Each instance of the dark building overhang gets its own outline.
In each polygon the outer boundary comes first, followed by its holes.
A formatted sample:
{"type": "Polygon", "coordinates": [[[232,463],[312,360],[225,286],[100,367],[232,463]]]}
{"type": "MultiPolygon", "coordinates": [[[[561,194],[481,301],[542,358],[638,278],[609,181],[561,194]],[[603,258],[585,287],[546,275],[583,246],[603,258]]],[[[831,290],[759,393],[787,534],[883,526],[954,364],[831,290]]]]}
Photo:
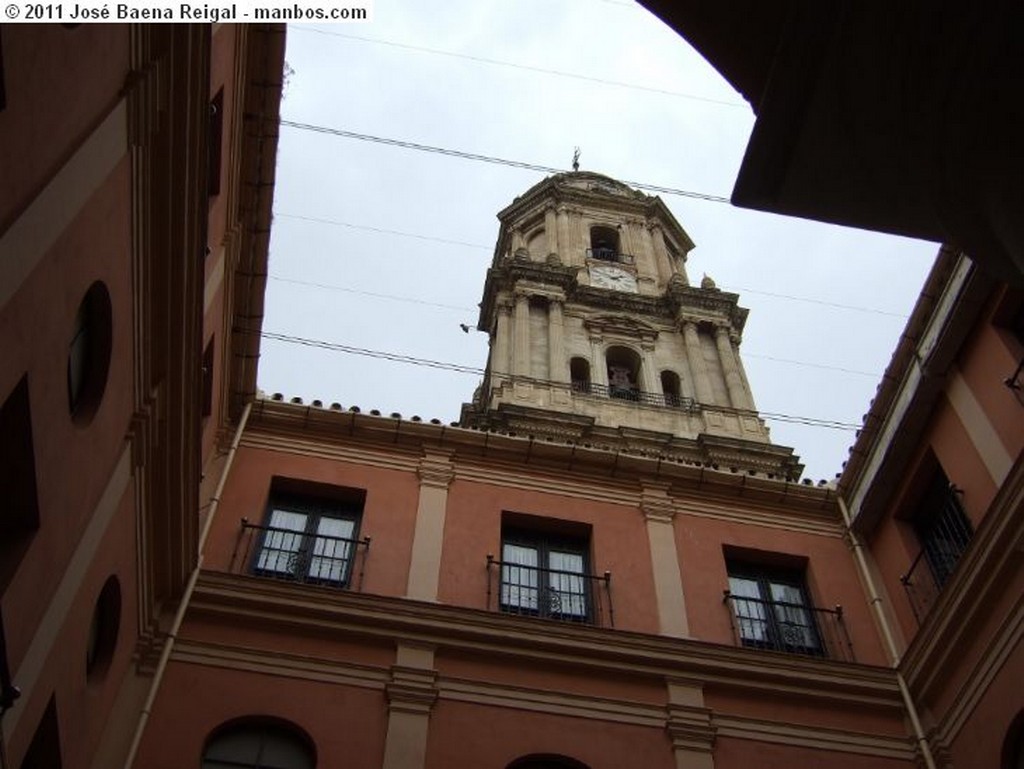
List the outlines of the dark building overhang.
{"type": "Polygon", "coordinates": [[[959,247],[991,273],[1016,284],[1024,282],[1024,198],[1024,149],[1020,137],[1024,135],[1024,59],[1013,47],[1024,31],[1024,6],[1013,4],[854,1],[821,3],[814,0],[640,0],[649,9],[693,45],[751,103],[757,118],[731,199],[739,206],[946,243],[959,247]]]}

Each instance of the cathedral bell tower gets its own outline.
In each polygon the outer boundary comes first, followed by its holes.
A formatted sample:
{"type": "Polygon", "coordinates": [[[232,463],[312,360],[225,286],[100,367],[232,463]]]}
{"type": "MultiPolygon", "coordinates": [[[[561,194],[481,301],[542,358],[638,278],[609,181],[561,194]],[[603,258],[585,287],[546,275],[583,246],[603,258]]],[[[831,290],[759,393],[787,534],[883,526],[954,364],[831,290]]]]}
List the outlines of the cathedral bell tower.
{"type": "Polygon", "coordinates": [[[501,225],[492,265],[487,274],[478,327],[490,333],[490,352],[484,378],[471,403],[463,406],[461,423],[465,426],[562,441],[573,441],[631,453],[659,454],[676,461],[720,466],[795,480],[803,469],[790,449],[771,444],[766,426],[757,413],[738,350],[747,310],[739,307],[737,295],[721,291],[706,277],[699,288],[689,284],[684,264],[694,244],[662,201],[600,174],[576,171],[549,177],[526,192],[498,214],[501,225]]]}

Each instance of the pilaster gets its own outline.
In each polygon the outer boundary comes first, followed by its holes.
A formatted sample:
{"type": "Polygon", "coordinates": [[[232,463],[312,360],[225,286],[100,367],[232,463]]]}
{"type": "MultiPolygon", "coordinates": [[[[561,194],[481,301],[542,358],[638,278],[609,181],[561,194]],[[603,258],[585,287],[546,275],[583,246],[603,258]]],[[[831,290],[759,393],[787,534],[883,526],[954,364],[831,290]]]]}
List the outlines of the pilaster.
{"type": "MultiPolygon", "coordinates": [[[[491,371],[496,379],[511,372],[510,361],[510,352],[512,344],[512,326],[511,321],[512,303],[504,299],[496,302],[496,318],[493,347],[493,353],[491,361],[491,371]]],[[[500,384],[496,380],[493,385],[500,384]]]]}
{"type": "Polygon", "coordinates": [[[674,533],[675,506],[668,493],[670,484],[642,482],[640,510],[644,516],[648,538],[660,632],[665,635],[680,637],[690,637],[677,548],[674,533]]]}
{"type": "Polygon", "coordinates": [[[671,740],[677,769],[714,769],[713,750],[715,735],[715,728],[712,722],[712,711],[704,705],[703,692],[700,685],[680,680],[667,680],[668,696],[666,727],[671,740]]]}
{"type": "Polygon", "coordinates": [[[714,400],[706,363],[704,359],[697,326],[695,322],[685,318],[682,323],[687,359],[694,382],[694,389],[699,403],[705,405],[712,405],[714,400]]]}
{"type": "Polygon", "coordinates": [[[741,376],[738,369],[736,352],[727,327],[723,325],[716,327],[716,341],[722,368],[731,404],[735,409],[748,409],[752,407],[741,376]]]}
{"type": "Polygon", "coordinates": [[[549,377],[551,381],[558,383],[568,383],[569,375],[564,346],[564,324],[563,299],[550,299],[548,307],[548,326],[549,338],[548,342],[549,358],[549,377]]]}
{"type": "Polygon", "coordinates": [[[434,652],[432,648],[398,644],[395,662],[391,669],[391,680],[384,686],[388,704],[388,724],[382,769],[421,769],[425,764],[430,712],[437,699],[438,691],[436,683],[437,673],[434,667],[434,652]]]}
{"type": "Polygon", "coordinates": [[[438,586],[448,488],[454,476],[454,469],[451,461],[452,451],[425,448],[417,470],[420,481],[419,495],[407,586],[406,597],[419,600],[436,601],[438,586]]]}
{"type": "Polygon", "coordinates": [[[530,337],[529,296],[525,290],[517,289],[515,293],[514,340],[512,373],[516,376],[530,377],[530,337]]]}

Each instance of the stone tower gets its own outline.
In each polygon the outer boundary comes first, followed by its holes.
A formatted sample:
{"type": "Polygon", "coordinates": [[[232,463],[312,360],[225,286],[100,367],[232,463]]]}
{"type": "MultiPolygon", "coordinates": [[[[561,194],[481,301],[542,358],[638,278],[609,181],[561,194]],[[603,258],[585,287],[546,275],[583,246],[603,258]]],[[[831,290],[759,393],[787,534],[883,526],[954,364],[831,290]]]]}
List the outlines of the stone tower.
{"type": "Polygon", "coordinates": [[[472,403],[463,405],[462,425],[543,439],[582,442],[628,453],[660,454],[671,460],[714,465],[795,480],[803,469],[790,449],[771,444],[766,426],[757,413],[738,350],[747,311],[737,305],[737,295],[721,291],[706,277],[699,288],[690,285],[684,265],[694,244],[662,201],[600,174],[573,171],[544,179],[498,214],[501,225],[492,265],[487,274],[478,326],[490,334],[490,352],[484,379],[472,403]]]}

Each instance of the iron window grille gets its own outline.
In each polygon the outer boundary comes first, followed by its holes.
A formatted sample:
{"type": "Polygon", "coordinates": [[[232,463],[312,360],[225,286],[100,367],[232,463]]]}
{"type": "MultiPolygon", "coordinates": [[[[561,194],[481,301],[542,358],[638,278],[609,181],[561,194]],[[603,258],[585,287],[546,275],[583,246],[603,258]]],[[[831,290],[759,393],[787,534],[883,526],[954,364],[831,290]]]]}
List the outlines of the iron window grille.
{"type": "Polygon", "coordinates": [[[842,607],[827,609],[814,606],[810,603],[802,575],[796,572],[745,565],[729,565],[729,589],[724,592],[724,601],[728,604],[737,642],[742,646],[819,657],[831,656],[849,661],[853,660],[852,646],[843,621],[842,607]]]}
{"type": "Polygon", "coordinates": [[[940,590],[950,578],[973,537],[973,528],[958,497],[962,492],[950,483],[942,470],[938,468],[911,522],[921,548],[906,573],[900,578],[916,618],[920,622],[936,599],[940,590]]]}
{"type": "Polygon", "coordinates": [[[370,537],[357,538],[361,510],[338,502],[279,496],[271,499],[265,525],[252,524],[244,517],[232,561],[232,571],[236,563],[243,564],[252,574],[284,580],[343,587],[350,586],[357,557],[360,564],[357,587],[361,587],[363,562],[370,543],[370,537]]]}
{"type": "Polygon", "coordinates": [[[488,581],[488,607],[491,601],[492,587],[490,575],[496,569],[498,576],[498,607],[502,612],[582,623],[615,625],[610,593],[610,572],[600,576],[589,573],[588,558],[583,543],[571,540],[550,539],[518,534],[506,535],[503,539],[501,560],[496,560],[492,554],[487,555],[488,581]]]}

